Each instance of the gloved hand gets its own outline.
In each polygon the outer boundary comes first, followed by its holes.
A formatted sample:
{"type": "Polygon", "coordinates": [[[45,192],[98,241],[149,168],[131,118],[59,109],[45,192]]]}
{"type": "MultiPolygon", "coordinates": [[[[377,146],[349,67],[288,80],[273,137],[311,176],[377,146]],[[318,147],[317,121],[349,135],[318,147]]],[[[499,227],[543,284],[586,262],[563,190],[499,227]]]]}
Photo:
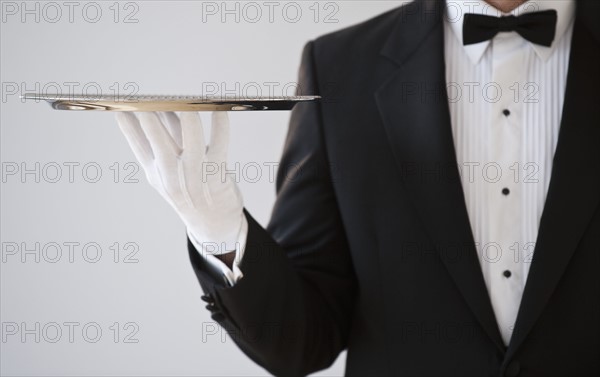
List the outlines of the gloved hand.
{"type": "Polygon", "coordinates": [[[206,146],[204,138],[204,131],[199,114],[194,112],[182,112],[179,116],[172,112],[145,112],[135,113],[121,112],[116,114],[118,123],[136,157],[142,166],[149,182],[175,210],[187,227],[189,236],[199,252],[217,255],[237,250],[235,246],[246,241],[237,239],[245,234],[246,220],[243,214],[243,202],[241,194],[235,182],[225,173],[229,135],[229,120],[226,112],[213,112],[210,144],[206,146]]]}

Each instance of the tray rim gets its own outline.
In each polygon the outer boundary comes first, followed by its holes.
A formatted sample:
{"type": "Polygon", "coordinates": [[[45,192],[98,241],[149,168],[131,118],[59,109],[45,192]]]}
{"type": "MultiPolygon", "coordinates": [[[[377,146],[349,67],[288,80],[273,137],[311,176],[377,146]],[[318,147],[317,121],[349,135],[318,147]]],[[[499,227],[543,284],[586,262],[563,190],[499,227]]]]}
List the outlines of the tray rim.
{"type": "Polygon", "coordinates": [[[94,102],[118,103],[155,102],[165,103],[176,102],[187,103],[191,101],[201,104],[228,103],[243,102],[280,102],[284,101],[293,102],[312,101],[321,99],[322,97],[318,95],[280,96],[265,97],[259,96],[254,97],[250,96],[214,96],[192,95],[122,95],[124,96],[104,95],[88,96],[80,95],[46,94],[34,93],[27,93],[20,95],[20,99],[27,100],[53,102],[60,101],[83,102],[89,103],[94,102]]]}

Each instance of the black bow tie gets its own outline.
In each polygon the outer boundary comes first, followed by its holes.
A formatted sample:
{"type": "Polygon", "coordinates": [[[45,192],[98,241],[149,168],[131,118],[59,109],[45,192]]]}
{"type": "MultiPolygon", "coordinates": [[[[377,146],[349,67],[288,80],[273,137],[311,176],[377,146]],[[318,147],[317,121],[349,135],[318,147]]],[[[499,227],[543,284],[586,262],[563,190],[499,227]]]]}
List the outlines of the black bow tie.
{"type": "Polygon", "coordinates": [[[512,15],[508,16],[498,17],[468,13],[464,15],[463,28],[463,45],[473,44],[485,41],[491,39],[499,32],[515,31],[527,40],[533,43],[549,47],[554,39],[555,35],[557,16],[556,10],[547,10],[547,11],[528,13],[523,14],[517,17],[512,15]]]}

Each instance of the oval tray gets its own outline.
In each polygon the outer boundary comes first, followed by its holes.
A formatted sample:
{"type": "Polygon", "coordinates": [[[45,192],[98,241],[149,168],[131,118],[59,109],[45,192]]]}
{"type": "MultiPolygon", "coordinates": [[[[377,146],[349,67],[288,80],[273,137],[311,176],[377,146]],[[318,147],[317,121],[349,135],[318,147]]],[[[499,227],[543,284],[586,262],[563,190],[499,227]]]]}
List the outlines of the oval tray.
{"type": "Polygon", "coordinates": [[[62,95],[29,93],[21,96],[22,99],[39,102],[44,101],[49,103],[56,110],[67,110],[122,111],[253,111],[280,110],[291,110],[297,103],[314,101],[321,98],[317,96],[264,97],[224,97],[190,96],[152,95],[132,95],[119,98],[112,95],[83,96],[77,95],[62,95]]]}

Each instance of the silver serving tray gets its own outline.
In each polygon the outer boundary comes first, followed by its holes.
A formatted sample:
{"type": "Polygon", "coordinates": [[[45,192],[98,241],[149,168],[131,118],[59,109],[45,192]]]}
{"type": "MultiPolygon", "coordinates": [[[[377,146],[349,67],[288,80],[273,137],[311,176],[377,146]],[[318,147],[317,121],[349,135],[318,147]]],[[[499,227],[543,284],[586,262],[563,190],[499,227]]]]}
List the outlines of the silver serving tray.
{"type": "Polygon", "coordinates": [[[319,100],[320,96],[262,97],[230,97],[188,96],[154,95],[131,95],[120,98],[113,95],[82,96],[78,95],[62,95],[29,93],[21,96],[22,99],[39,102],[44,101],[49,103],[54,109],[61,110],[127,111],[252,111],[279,110],[291,110],[297,103],[314,101],[319,100]]]}

